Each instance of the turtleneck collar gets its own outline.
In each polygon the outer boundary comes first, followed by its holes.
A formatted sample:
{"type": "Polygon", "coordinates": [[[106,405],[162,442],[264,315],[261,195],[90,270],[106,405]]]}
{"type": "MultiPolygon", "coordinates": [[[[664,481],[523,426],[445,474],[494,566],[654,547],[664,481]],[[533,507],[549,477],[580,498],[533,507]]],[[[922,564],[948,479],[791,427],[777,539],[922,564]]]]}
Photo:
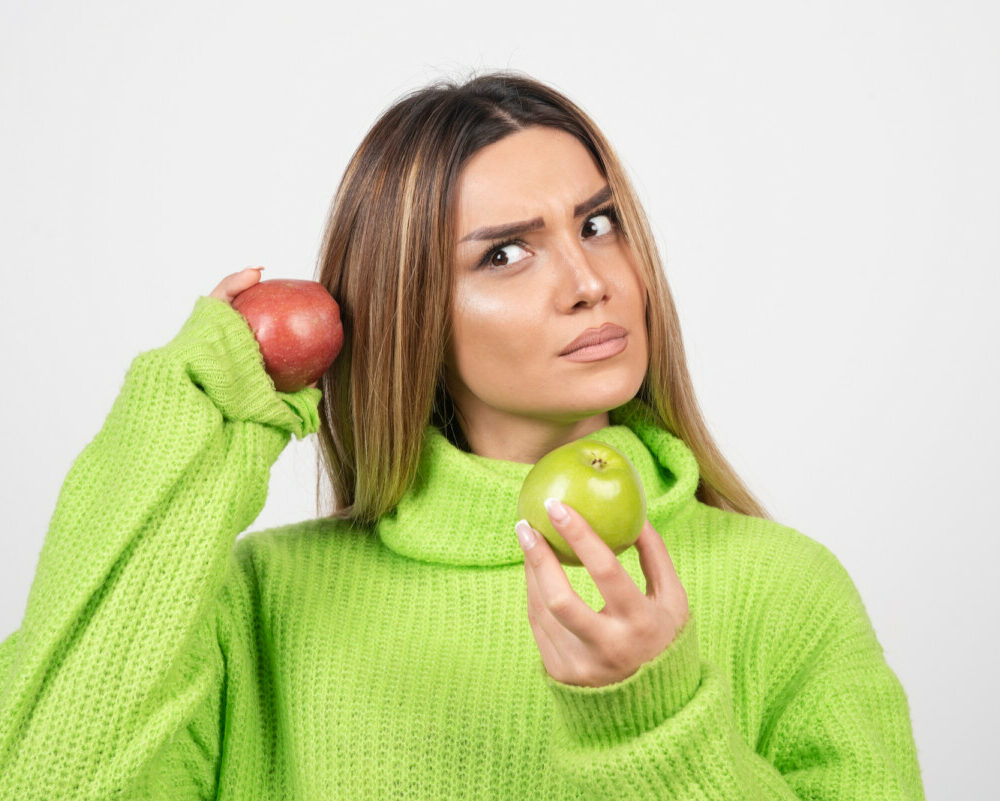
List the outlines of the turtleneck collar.
{"type": "MultiPolygon", "coordinates": [[[[376,524],[376,533],[388,548],[403,556],[421,561],[462,566],[497,566],[523,562],[523,555],[514,532],[519,491],[532,464],[487,458],[458,449],[434,426],[427,426],[416,481],[397,506],[376,524]]],[[[647,500],[647,517],[656,519],[660,528],[693,502],[700,474],[695,456],[682,440],[652,423],[648,407],[636,398],[610,412],[610,425],[588,435],[620,450],[631,460],[641,478],[647,500]]]]}

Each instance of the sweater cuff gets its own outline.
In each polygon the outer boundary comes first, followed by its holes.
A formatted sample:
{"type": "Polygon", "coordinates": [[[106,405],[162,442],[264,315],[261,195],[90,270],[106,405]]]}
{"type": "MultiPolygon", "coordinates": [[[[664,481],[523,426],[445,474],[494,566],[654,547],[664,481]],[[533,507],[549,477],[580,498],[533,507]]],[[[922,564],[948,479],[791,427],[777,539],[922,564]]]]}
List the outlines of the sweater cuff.
{"type": "Polygon", "coordinates": [[[554,679],[546,673],[547,682],[553,693],[560,716],[571,739],[583,747],[608,747],[635,737],[654,728],[681,710],[695,694],[701,680],[700,655],[694,617],[692,613],[684,626],[666,649],[622,681],[601,687],[591,687],[565,684],[554,679]]]}
{"type": "Polygon", "coordinates": [[[301,439],[319,429],[318,405],[321,398],[321,390],[310,386],[293,393],[278,392],[264,368],[264,361],[252,330],[244,317],[225,301],[208,295],[197,298],[192,312],[178,334],[162,350],[176,355],[182,360],[192,381],[201,388],[227,420],[250,421],[283,429],[301,439]]]}

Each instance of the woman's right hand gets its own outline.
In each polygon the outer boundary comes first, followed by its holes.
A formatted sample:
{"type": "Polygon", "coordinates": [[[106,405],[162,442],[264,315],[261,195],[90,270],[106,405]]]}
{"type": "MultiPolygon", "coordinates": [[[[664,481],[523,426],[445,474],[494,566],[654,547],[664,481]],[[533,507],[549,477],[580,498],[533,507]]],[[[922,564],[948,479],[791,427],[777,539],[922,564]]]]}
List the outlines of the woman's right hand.
{"type": "Polygon", "coordinates": [[[239,272],[228,275],[213,290],[209,295],[231,304],[236,296],[260,281],[261,275],[260,271],[265,267],[249,267],[239,272]]]}
{"type": "MultiPolygon", "coordinates": [[[[231,304],[236,296],[260,281],[262,266],[249,267],[239,272],[231,274],[223,279],[209,295],[231,304]]],[[[307,386],[314,388],[318,387],[318,382],[313,382],[307,386]]]]}

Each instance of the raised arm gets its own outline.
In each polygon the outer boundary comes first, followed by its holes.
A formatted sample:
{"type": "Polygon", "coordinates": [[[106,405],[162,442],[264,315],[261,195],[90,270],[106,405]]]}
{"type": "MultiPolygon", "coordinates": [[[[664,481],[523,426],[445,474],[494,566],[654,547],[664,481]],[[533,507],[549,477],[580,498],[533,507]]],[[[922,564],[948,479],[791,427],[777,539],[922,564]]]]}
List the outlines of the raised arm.
{"type": "Polygon", "coordinates": [[[102,429],[75,460],[64,482],[44,541],[21,627],[0,645],[0,798],[45,798],[104,799],[129,797],[179,734],[197,740],[198,763],[187,766],[192,797],[210,796],[218,757],[219,704],[225,663],[220,647],[228,604],[238,603],[242,578],[233,556],[235,539],[255,519],[264,505],[271,466],[294,434],[299,439],[317,430],[319,391],[313,386],[291,394],[278,393],[268,377],[251,330],[229,303],[237,285],[255,283],[260,272],[245,272],[226,278],[210,296],[200,297],[178,335],[165,346],[137,355],[102,429]]]}

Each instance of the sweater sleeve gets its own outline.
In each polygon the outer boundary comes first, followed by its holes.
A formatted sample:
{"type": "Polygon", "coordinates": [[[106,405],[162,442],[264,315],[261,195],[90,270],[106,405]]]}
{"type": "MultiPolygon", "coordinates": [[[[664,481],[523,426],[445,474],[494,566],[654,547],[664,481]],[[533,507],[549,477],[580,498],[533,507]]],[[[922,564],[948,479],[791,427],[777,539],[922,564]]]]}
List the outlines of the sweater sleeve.
{"type": "Polygon", "coordinates": [[[165,346],[138,354],[100,431],[74,461],[64,481],[44,540],[21,626],[0,645],[0,797],[99,799],[137,797],[137,787],[183,779],[189,786],[169,797],[212,797],[219,755],[225,658],[219,647],[225,622],[224,585],[235,574],[234,542],[263,509],[271,466],[293,435],[300,439],[318,429],[318,388],[280,394],[267,375],[253,333],[241,316],[225,301],[201,296],[177,336],[165,346]]]}
{"type": "Polygon", "coordinates": [[[697,620],[694,612],[669,648],[620,683],[598,688],[578,687],[547,679],[559,711],[560,727],[553,747],[557,770],[586,798],[649,799],[842,799],[882,801],[922,801],[924,796],[905,692],[887,663],[855,586],[834,555],[822,546],[810,573],[814,580],[801,594],[814,600],[785,606],[800,610],[774,638],[784,644],[770,674],[782,677],[773,687],[762,687],[757,701],[765,711],[757,742],[750,745],[735,723],[731,690],[723,672],[699,653],[697,620]]]}

